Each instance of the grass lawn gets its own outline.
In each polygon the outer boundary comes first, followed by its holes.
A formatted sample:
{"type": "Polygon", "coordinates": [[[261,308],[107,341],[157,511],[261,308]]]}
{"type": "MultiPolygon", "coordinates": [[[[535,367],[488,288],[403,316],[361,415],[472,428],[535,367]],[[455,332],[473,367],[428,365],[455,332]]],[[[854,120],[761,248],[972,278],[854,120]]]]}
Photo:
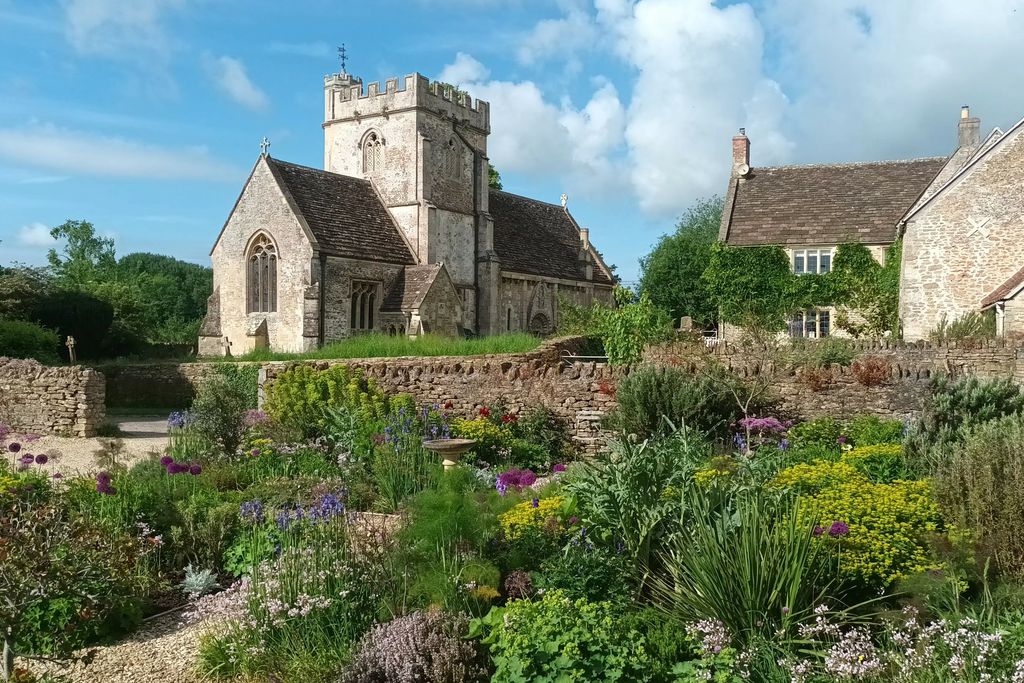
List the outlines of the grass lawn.
{"type": "Polygon", "coordinates": [[[309,359],[337,359],[412,356],[464,356],[490,354],[528,352],[538,347],[542,340],[529,334],[519,333],[468,339],[453,338],[437,335],[426,335],[416,338],[381,335],[362,335],[343,340],[312,351],[301,353],[285,353],[268,350],[258,350],[240,356],[212,359],[219,362],[242,361],[275,361],[309,359]]]}

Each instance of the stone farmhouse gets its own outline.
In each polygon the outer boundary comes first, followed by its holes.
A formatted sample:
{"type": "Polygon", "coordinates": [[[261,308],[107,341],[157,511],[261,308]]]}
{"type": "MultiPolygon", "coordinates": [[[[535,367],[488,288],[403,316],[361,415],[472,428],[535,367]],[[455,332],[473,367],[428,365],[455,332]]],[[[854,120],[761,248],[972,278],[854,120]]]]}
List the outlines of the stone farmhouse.
{"type": "MultiPolygon", "coordinates": [[[[771,167],[750,167],[750,142],[742,128],[733,139],[733,161],[719,238],[735,246],[778,245],[786,251],[794,273],[828,273],[838,244],[862,242],[881,263],[887,246],[903,238],[899,311],[904,339],[922,340],[939,325],[975,312],[994,310],[999,335],[1024,334],[1024,266],[1024,185],[1020,172],[1024,165],[1024,119],[1005,132],[997,128],[983,139],[979,121],[963,106],[958,126],[957,146],[949,156],[899,161],[771,167]]],[[[796,312],[788,324],[792,337],[822,337],[832,335],[834,311],[828,307],[796,312]]]]}
{"type": "Polygon", "coordinates": [[[491,335],[515,330],[547,335],[556,328],[560,298],[588,306],[594,300],[612,301],[613,275],[567,208],[564,194],[560,206],[489,188],[487,141],[490,130],[490,104],[416,74],[364,86],[361,80],[344,72],[324,77],[324,169],[320,170],[275,159],[264,148],[213,247],[214,289],[200,333],[199,350],[201,355],[239,354],[261,347],[300,352],[356,334],[371,332],[414,336],[425,333],[491,335]]]}

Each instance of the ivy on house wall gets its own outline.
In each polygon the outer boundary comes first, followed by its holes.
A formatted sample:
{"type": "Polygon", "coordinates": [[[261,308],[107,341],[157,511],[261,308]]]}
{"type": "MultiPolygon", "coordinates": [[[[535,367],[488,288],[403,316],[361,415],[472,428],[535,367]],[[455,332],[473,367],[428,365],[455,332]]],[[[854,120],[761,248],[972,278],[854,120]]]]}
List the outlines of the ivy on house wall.
{"type": "Polygon", "coordinates": [[[789,259],[781,246],[734,247],[719,243],[714,245],[709,265],[702,275],[702,281],[718,308],[723,321],[741,326],[783,330],[789,317],[794,311],[815,307],[837,306],[836,326],[855,336],[880,336],[886,332],[898,333],[898,305],[901,244],[896,241],[887,251],[884,267],[875,260],[866,246],[854,243],[839,245],[835,255],[832,272],[825,274],[793,274],[789,259]]]}

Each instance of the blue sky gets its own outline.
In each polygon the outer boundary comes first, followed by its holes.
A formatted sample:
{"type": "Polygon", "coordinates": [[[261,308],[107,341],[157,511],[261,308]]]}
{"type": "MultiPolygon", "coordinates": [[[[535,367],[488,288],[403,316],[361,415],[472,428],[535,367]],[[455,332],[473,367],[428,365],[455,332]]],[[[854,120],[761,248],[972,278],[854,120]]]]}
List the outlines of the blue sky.
{"type": "Polygon", "coordinates": [[[879,159],[945,154],[953,149],[959,106],[968,102],[985,127],[1010,125],[1024,114],[1024,94],[1010,85],[1024,54],[1024,0],[862,0],[739,2],[700,0],[305,0],[286,3],[266,0],[0,0],[0,262],[42,263],[49,242],[46,230],[70,217],[91,220],[101,232],[115,236],[120,254],[146,249],[206,264],[208,251],[257,156],[262,135],[271,139],[273,156],[318,167],[322,162],[322,75],[337,69],[335,46],[347,44],[350,71],[370,82],[416,71],[454,81],[492,105],[491,160],[503,174],[507,190],[555,202],[567,191],[572,212],[627,281],[637,277],[638,259],[694,200],[724,191],[729,163],[729,137],[743,125],[752,139],[752,165],[879,159]]]}

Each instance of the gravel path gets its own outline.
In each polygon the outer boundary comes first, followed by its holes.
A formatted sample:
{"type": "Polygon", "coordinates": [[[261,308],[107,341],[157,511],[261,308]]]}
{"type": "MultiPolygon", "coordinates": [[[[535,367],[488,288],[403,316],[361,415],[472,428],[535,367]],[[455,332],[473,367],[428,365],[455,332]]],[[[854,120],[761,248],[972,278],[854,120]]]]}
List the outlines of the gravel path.
{"type": "MultiPolygon", "coordinates": [[[[107,447],[112,439],[103,437],[83,438],[68,438],[52,436],[45,436],[29,444],[23,444],[26,452],[50,454],[50,459],[41,469],[66,475],[91,473],[99,469],[96,463],[96,453],[107,447]]],[[[168,442],[166,416],[111,416],[108,421],[117,425],[124,433],[119,439],[124,447],[116,459],[120,463],[129,465],[148,456],[152,453],[163,454],[168,442]]]]}
{"type": "Polygon", "coordinates": [[[76,662],[70,664],[34,663],[28,666],[37,674],[47,673],[64,675],[74,683],[198,683],[203,680],[193,671],[195,655],[198,649],[198,639],[203,629],[202,622],[180,627],[181,611],[153,619],[123,641],[110,646],[89,648],[95,655],[90,663],[76,662]]]}

